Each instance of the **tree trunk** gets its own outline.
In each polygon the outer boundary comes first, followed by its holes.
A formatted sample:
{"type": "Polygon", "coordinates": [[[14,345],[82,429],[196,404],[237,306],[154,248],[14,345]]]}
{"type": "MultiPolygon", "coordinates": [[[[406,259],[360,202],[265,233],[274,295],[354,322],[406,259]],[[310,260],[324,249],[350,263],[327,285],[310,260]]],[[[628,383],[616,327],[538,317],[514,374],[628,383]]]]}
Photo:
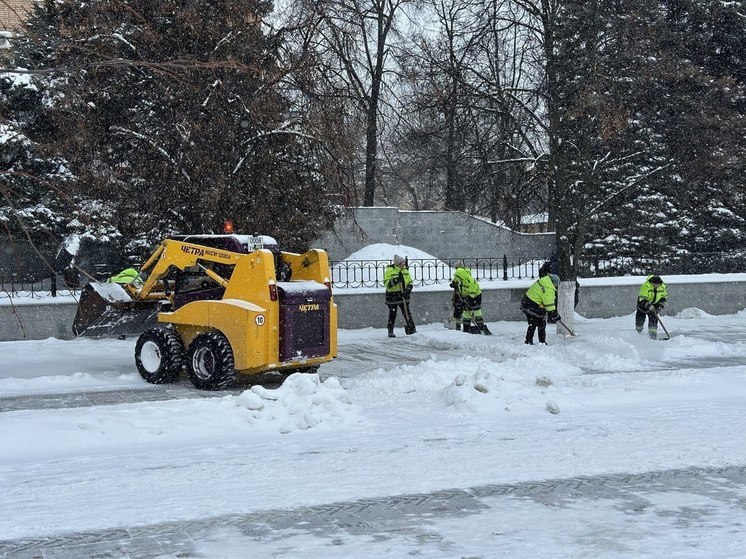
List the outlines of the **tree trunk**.
{"type": "Polygon", "coordinates": [[[363,206],[373,206],[376,187],[377,163],[377,137],[378,89],[380,86],[380,79],[374,87],[367,110],[366,119],[366,147],[364,197],[363,206]]]}

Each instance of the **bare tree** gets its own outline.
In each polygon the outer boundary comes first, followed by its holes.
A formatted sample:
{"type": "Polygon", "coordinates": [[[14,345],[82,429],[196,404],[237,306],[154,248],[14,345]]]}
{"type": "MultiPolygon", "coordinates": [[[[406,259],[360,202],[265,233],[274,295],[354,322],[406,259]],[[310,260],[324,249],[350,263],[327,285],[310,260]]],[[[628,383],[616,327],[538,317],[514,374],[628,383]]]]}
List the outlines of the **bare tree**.
{"type": "Polygon", "coordinates": [[[312,0],[311,7],[318,20],[318,41],[323,45],[319,50],[326,50],[331,56],[326,58],[328,74],[327,78],[336,82],[339,92],[355,102],[364,122],[365,141],[364,185],[363,206],[374,205],[378,177],[377,175],[380,107],[390,58],[392,38],[397,35],[396,22],[404,5],[413,0],[312,0]]]}
{"type": "Polygon", "coordinates": [[[418,158],[423,166],[440,170],[443,194],[437,198],[445,208],[489,216],[494,221],[502,219],[514,225],[519,224],[521,211],[542,209],[546,202],[542,172],[546,165],[544,105],[540,90],[543,74],[540,45],[526,28],[532,17],[508,0],[480,1],[433,0],[428,7],[433,16],[431,26],[413,35],[414,46],[402,56],[402,64],[407,71],[409,94],[402,98],[406,104],[401,113],[402,147],[413,152],[412,161],[418,158]]]}

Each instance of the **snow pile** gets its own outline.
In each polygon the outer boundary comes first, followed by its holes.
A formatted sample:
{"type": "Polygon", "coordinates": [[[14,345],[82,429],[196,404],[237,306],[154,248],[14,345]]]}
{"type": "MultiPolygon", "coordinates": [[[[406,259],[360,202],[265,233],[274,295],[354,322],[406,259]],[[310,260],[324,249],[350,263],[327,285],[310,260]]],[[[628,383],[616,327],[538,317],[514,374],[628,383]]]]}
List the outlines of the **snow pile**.
{"type": "Polygon", "coordinates": [[[473,399],[478,398],[480,394],[488,394],[495,383],[494,377],[489,373],[481,373],[468,374],[460,374],[456,376],[451,384],[443,389],[442,394],[444,400],[447,405],[459,406],[468,405],[473,399]]]}
{"type": "Polygon", "coordinates": [[[89,285],[105,300],[112,303],[123,302],[131,302],[132,298],[124,288],[120,284],[114,283],[105,283],[93,282],[89,285]]]}
{"type": "Polygon", "coordinates": [[[536,376],[533,382],[534,386],[530,386],[530,377],[523,375],[515,376],[508,365],[505,370],[505,374],[500,375],[487,371],[479,371],[469,374],[459,374],[453,379],[452,383],[441,390],[440,395],[446,405],[460,411],[483,413],[510,412],[516,403],[520,403],[522,407],[526,407],[532,415],[543,409],[553,414],[559,413],[559,405],[552,400],[545,401],[545,392],[553,387],[554,381],[548,376],[536,376]]]}
{"type": "Polygon", "coordinates": [[[694,307],[690,307],[685,309],[684,309],[677,314],[676,318],[690,319],[705,318],[713,316],[698,308],[694,307]]]}
{"type": "Polygon", "coordinates": [[[451,277],[453,272],[448,264],[438,259],[434,256],[411,246],[382,243],[369,245],[351,254],[340,263],[334,265],[332,269],[332,277],[335,284],[348,284],[352,287],[375,284],[376,279],[382,280],[384,271],[387,265],[393,261],[394,255],[399,255],[409,260],[418,260],[423,268],[428,268],[428,278],[437,276],[442,279],[451,277]]]}
{"type": "Polygon", "coordinates": [[[0,449],[0,463],[31,463],[67,456],[111,453],[117,455],[207,444],[218,446],[232,441],[263,437],[324,426],[330,428],[361,421],[359,407],[354,405],[336,378],[332,377],[322,383],[317,375],[296,373],[292,375],[275,391],[256,386],[240,394],[214,398],[182,399],[171,401],[59,409],[49,414],[47,410],[22,410],[5,412],[0,427],[0,439],[5,443],[0,449]]]}
{"type": "Polygon", "coordinates": [[[408,259],[429,260],[433,260],[435,264],[446,265],[434,256],[429,254],[419,249],[405,245],[395,245],[384,243],[376,243],[364,247],[348,256],[344,261],[372,260],[393,261],[394,255],[399,255],[408,259]]]}
{"type": "Polygon", "coordinates": [[[353,404],[336,377],[332,377],[321,383],[318,374],[308,374],[296,373],[289,376],[279,388],[272,390],[257,385],[239,395],[236,402],[252,411],[254,419],[268,424],[279,424],[279,432],[284,434],[299,430],[305,430],[323,425],[338,425],[359,420],[359,408],[353,404]]]}

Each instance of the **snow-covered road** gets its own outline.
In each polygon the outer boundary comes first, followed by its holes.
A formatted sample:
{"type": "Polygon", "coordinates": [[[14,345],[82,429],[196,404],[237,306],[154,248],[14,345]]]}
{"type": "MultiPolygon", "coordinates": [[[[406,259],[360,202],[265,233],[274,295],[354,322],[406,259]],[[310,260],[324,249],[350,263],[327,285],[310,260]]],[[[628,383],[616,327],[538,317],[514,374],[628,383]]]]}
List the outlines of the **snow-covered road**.
{"type": "MultiPolygon", "coordinates": [[[[0,375],[0,402],[38,401],[51,395],[132,391],[133,398],[125,403],[79,407],[37,406],[0,413],[0,540],[32,540],[56,535],[143,527],[365,500],[462,490],[479,500],[480,511],[442,521],[440,539],[413,546],[422,556],[547,557],[702,557],[740,557],[733,550],[745,550],[746,485],[722,478],[732,497],[706,499],[699,490],[675,500],[669,487],[653,498],[657,472],[672,479],[746,467],[746,441],[742,433],[746,412],[746,312],[716,318],[691,309],[664,320],[673,339],[655,342],[635,333],[632,316],[603,320],[576,319],[577,338],[563,339],[550,333],[550,346],[524,346],[522,323],[490,322],[493,337],[475,336],[448,330],[437,324],[419,327],[417,335],[389,340],[381,330],[340,331],[340,357],[315,376],[293,375],[283,385],[246,386],[217,397],[152,400],[164,387],[144,386],[132,363],[133,340],[10,342],[0,344],[6,365],[0,375]],[[592,488],[531,503],[482,488],[550,485],[592,488]],[[638,501],[603,490],[606,480],[635,479],[647,487],[638,501]],[[687,508],[708,527],[694,531],[672,517],[687,518],[687,508]],[[455,525],[480,535],[481,542],[460,540],[455,525]],[[624,514],[639,514],[640,524],[628,520],[623,531],[617,526],[624,514]],[[529,525],[549,523],[538,537],[529,525]],[[499,517],[504,528],[486,529],[499,517]]],[[[402,557],[412,542],[390,534],[380,540],[347,531],[340,548],[293,530],[282,548],[276,537],[261,540],[227,530],[193,541],[192,557],[241,557],[236,540],[252,547],[255,556],[402,557]]],[[[183,380],[182,396],[191,394],[183,380]]]]}

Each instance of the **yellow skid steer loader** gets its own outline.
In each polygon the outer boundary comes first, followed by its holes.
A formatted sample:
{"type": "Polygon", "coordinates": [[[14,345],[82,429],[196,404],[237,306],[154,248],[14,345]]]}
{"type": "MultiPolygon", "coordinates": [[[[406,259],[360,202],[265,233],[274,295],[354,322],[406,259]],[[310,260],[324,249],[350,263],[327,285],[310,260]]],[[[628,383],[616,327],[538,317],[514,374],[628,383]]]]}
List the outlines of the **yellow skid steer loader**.
{"type": "Polygon", "coordinates": [[[203,389],[218,389],[230,385],[238,374],[253,374],[276,370],[281,372],[312,371],[337,356],[337,307],[333,300],[328,259],[325,251],[316,249],[300,254],[280,251],[272,237],[239,235],[197,235],[165,239],[140,270],[141,284],[90,283],[83,289],[73,327],[74,335],[99,337],[141,333],[136,343],[135,364],[146,382],[161,384],[175,381],[184,366],[194,386],[203,389]]]}

